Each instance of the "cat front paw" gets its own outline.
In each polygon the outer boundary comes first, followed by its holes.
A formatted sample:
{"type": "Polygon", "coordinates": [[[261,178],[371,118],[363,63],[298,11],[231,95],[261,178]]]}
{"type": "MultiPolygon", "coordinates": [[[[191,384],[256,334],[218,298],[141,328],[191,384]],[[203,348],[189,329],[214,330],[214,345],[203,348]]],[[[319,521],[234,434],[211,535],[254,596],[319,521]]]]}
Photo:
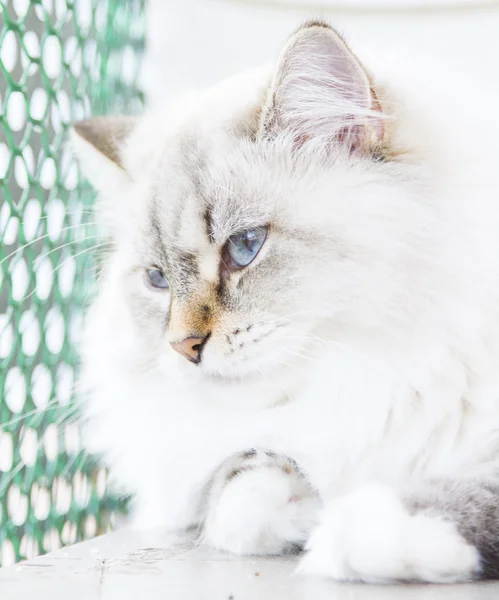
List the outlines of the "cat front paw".
{"type": "Polygon", "coordinates": [[[241,555],[273,555],[301,550],[309,533],[316,521],[316,516],[319,506],[319,500],[293,461],[265,451],[251,450],[231,458],[218,473],[213,484],[209,499],[204,531],[204,540],[215,548],[241,555]]]}
{"type": "Polygon", "coordinates": [[[411,515],[394,491],[386,486],[373,484],[333,501],[326,506],[320,518],[318,526],[312,533],[306,547],[307,552],[297,570],[302,573],[330,578],[340,581],[358,581],[372,583],[387,583],[403,581],[419,581],[441,583],[456,582],[470,579],[477,570],[479,561],[477,550],[465,541],[452,522],[424,515],[411,515]]]}

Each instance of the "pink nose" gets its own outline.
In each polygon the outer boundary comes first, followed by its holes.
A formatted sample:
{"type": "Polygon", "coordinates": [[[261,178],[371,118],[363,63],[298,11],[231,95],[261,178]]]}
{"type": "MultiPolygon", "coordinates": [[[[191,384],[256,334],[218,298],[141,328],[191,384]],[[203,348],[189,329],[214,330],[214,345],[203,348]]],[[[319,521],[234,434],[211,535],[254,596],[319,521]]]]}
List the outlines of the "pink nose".
{"type": "Polygon", "coordinates": [[[178,342],[170,342],[171,347],[190,361],[198,365],[201,361],[202,351],[210,335],[210,332],[203,337],[195,336],[189,336],[178,342]]]}

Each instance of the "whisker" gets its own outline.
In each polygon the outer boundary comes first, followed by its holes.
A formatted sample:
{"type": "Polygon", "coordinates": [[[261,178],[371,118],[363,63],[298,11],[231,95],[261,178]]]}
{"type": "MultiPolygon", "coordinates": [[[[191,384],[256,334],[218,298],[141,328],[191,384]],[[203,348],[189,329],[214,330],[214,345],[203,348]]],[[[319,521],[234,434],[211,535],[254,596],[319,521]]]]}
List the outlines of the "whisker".
{"type": "Polygon", "coordinates": [[[301,352],[293,350],[287,348],[283,348],[284,352],[292,356],[294,356],[311,362],[316,364],[320,364],[320,361],[316,360],[315,360],[310,356],[305,355],[301,352]]]}
{"type": "MultiPolygon", "coordinates": [[[[0,497],[3,497],[7,490],[10,484],[20,470],[25,466],[25,462],[22,460],[20,460],[14,469],[10,471],[8,476],[2,482],[0,486],[0,497]]],[[[39,449],[44,442],[44,436],[41,436],[36,445],[37,454],[39,449]]],[[[57,427],[64,423],[64,419],[67,417],[64,414],[63,417],[58,419],[54,424],[57,427]]]]}
{"type": "Polygon", "coordinates": [[[313,310],[301,310],[279,317],[274,317],[274,318],[261,321],[258,321],[257,325],[269,324],[285,320],[290,321],[292,316],[293,317],[305,314],[313,314],[313,310]]]}
{"type": "MultiPolygon", "coordinates": [[[[59,407],[63,407],[57,399],[56,399],[47,404],[47,406],[40,408],[34,409],[20,415],[8,421],[2,423],[2,426],[5,427],[18,423],[29,417],[36,415],[40,415],[53,409],[59,407]]],[[[65,406],[70,406],[74,403],[72,402],[65,406]]]]}
{"type": "Polygon", "coordinates": [[[91,235],[81,239],[73,240],[64,244],[60,245],[41,255],[36,257],[35,263],[40,261],[44,258],[55,252],[73,244],[80,243],[85,243],[86,241],[100,237],[99,235],[91,235]]]}
{"type": "MultiPolygon", "coordinates": [[[[24,461],[20,460],[16,466],[9,474],[6,480],[3,481],[0,487],[0,497],[4,497],[7,491],[8,487],[17,474],[25,465],[24,461]]],[[[39,444],[37,444],[37,451],[39,447],[39,444]]]]}
{"type": "Polygon", "coordinates": [[[361,354],[360,350],[357,349],[346,344],[333,339],[329,339],[327,340],[315,334],[311,333],[306,334],[312,341],[312,339],[325,345],[326,346],[335,346],[339,348],[344,349],[361,354]]]}
{"type": "MultiPolygon", "coordinates": [[[[79,216],[88,215],[95,215],[95,211],[83,211],[79,212],[75,211],[76,212],[65,212],[64,215],[63,220],[69,216],[75,215],[79,216]]],[[[51,218],[51,215],[44,215],[37,217],[38,222],[37,229],[39,228],[40,222],[51,218]]],[[[81,223],[73,225],[75,227],[79,226],[83,227],[87,225],[97,225],[97,222],[90,222],[82,221],[81,223]]],[[[24,226],[28,220],[19,220],[19,225],[24,226]]]]}
{"type": "MultiPolygon", "coordinates": [[[[0,261],[0,265],[1,265],[10,258],[23,250],[36,243],[52,235],[48,233],[24,244],[17,248],[2,259],[0,261]]],[[[61,232],[71,230],[81,226],[81,224],[70,226],[64,228],[59,231],[61,232]]]]}
{"type": "MultiPolygon", "coordinates": [[[[71,255],[61,263],[59,264],[52,270],[52,274],[54,274],[61,268],[70,260],[74,259],[88,252],[90,252],[100,247],[107,246],[112,244],[112,242],[103,242],[85,249],[73,255],[71,255]]],[[[38,284],[36,284],[34,289],[27,295],[19,301],[20,303],[24,302],[28,299],[35,294],[38,288],[38,284]]]]}
{"type": "Polygon", "coordinates": [[[75,466],[75,471],[79,471],[78,467],[82,465],[85,459],[91,455],[87,451],[83,450],[83,451],[76,453],[67,464],[63,471],[61,473],[62,477],[66,476],[70,471],[73,466],[79,459],[81,462],[81,464],[75,466]]]}

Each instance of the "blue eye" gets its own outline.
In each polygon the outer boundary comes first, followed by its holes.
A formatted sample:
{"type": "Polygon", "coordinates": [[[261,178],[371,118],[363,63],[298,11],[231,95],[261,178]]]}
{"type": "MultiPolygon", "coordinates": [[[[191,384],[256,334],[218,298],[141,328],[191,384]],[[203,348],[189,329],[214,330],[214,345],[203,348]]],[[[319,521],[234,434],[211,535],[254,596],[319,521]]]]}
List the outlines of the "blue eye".
{"type": "Polygon", "coordinates": [[[163,272],[159,269],[155,268],[150,268],[146,270],[147,280],[151,287],[159,289],[169,289],[169,283],[163,272]]]}
{"type": "Polygon", "coordinates": [[[261,226],[232,235],[228,240],[225,247],[227,255],[229,256],[232,264],[230,266],[237,268],[242,268],[248,266],[256,257],[265,242],[267,234],[267,227],[261,226]]]}

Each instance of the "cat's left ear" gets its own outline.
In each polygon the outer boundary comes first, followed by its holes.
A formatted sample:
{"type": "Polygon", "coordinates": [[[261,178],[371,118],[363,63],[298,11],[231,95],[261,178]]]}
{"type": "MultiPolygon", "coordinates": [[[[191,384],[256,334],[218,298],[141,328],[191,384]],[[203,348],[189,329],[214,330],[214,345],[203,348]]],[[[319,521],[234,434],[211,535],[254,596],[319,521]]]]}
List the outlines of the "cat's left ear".
{"type": "Polygon", "coordinates": [[[123,160],[123,149],[137,122],[136,118],[124,116],[113,116],[111,117],[97,117],[86,120],[74,122],[71,133],[72,144],[84,175],[96,189],[100,191],[113,188],[126,181],[128,177],[123,160]]]}
{"type": "Polygon", "coordinates": [[[304,25],[290,38],[281,55],[267,97],[260,123],[260,136],[274,138],[282,135],[297,147],[311,141],[320,147],[342,146],[352,152],[368,153],[380,145],[384,135],[384,116],[369,77],[362,65],[343,40],[331,27],[321,22],[312,22],[304,25]]]}

